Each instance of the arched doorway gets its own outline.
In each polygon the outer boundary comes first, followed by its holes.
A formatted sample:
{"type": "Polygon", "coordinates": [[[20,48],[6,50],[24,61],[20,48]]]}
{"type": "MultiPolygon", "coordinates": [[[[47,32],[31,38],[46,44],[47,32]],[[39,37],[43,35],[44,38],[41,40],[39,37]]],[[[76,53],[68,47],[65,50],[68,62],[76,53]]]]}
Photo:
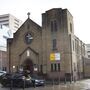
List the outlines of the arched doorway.
{"type": "Polygon", "coordinates": [[[23,65],[23,70],[26,71],[26,70],[30,71],[31,74],[33,74],[33,67],[34,69],[33,65],[34,66],[32,61],[29,59],[27,59],[23,62],[22,67],[23,65]]]}

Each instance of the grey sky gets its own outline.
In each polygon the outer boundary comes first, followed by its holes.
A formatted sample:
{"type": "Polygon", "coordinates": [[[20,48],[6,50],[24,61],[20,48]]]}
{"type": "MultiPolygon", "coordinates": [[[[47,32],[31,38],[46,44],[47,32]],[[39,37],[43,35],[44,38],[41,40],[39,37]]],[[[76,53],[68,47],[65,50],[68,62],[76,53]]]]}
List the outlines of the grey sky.
{"type": "Polygon", "coordinates": [[[64,8],[62,9],[66,8],[70,11],[73,16],[74,23],[74,27],[75,35],[79,37],[80,39],[81,40],[86,43],[90,43],[90,34],[89,36],[90,32],[89,22],[90,20],[90,9],[89,11],[90,5],[90,1],[88,0],[0,0],[0,14],[5,14],[9,13],[17,17],[17,18],[23,20],[21,21],[25,21],[27,18],[27,12],[30,12],[31,14],[30,16],[32,20],[33,20],[39,24],[41,25],[41,14],[45,12],[45,11],[50,9],[53,8],[64,8]]]}

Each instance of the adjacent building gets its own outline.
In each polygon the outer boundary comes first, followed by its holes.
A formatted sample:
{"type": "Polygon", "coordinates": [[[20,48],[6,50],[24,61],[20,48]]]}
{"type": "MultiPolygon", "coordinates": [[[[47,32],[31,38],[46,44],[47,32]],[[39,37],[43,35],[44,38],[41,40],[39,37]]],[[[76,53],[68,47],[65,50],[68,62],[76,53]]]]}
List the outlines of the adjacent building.
{"type": "Polygon", "coordinates": [[[89,60],[90,58],[90,44],[86,44],[87,53],[89,60]]]}
{"type": "Polygon", "coordinates": [[[4,15],[0,15],[0,25],[4,25],[7,26],[10,30],[14,30],[14,33],[17,29],[18,31],[18,28],[22,25],[22,21],[13,16],[14,15],[8,14],[2,14],[4,15]]]}
{"type": "Polygon", "coordinates": [[[84,77],[86,78],[90,78],[90,44],[86,44],[86,51],[88,59],[87,57],[84,61],[84,77]]]}
{"type": "Polygon", "coordinates": [[[3,25],[1,25],[0,28],[0,70],[4,70],[7,71],[7,66],[8,68],[7,63],[7,38],[12,38],[13,36],[13,34],[11,30],[7,27],[3,25]]]}
{"type": "Polygon", "coordinates": [[[79,38],[74,35],[74,28],[73,17],[70,12],[66,9],[58,8],[54,8],[50,10],[49,10],[42,14],[42,26],[40,26],[28,17],[28,18],[22,25],[14,34],[14,36],[12,39],[8,39],[7,42],[8,60],[8,71],[10,72],[14,72],[22,69],[23,70],[29,70],[31,74],[37,73],[38,74],[43,75],[47,78],[52,79],[65,79],[65,78],[68,74],[71,80],[82,78],[83,78],[84,72],[83,61],[85,58],[86,57],[85,52],[85,45],[79,38]]]}
{"type": "Polygon", "coordinates": [[[16,32],[21,25],[22,23],[23,22],[12,15],[10,14],[2,14],[4,15],[0,15],[0,70],[7,70],[7,38],[12,38],[13,37],[13,33],[16,32]]]}
{"type": "MultiPolygon", "coordinates": [[[[7,71],[7,66],[8,68],[7,63],[7,52],[3,50],[0,50],[0,70],[7,71]]],[[[0,45],[0,48],[5,49],[7,48],[5,47],[1,47],[0,45]]]]}

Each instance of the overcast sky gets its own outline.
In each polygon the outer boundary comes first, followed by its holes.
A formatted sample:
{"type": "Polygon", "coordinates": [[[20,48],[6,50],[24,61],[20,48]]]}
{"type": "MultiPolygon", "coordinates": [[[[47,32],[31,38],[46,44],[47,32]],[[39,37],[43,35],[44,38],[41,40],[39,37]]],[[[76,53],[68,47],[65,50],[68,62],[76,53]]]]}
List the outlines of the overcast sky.
{"type": "Polygon", "coordinates": [[[0,14],[5,14],[9,13],[13,15],[19,19],[23,21],[25,21],[27,18],[27,12],[30,12],[31,13],[30,18],[40,25],[41,25],[41,21],[42,19],[41,14],[48,10],[52,8],[63,8],[63,9],[67,8],[73,16],[74,24],[74,32],[77,37],[85,43],[88,44],[86,43],[90,43],[90,26],[89,28],[90,24],[90,9],[89,11],[90,5],[90,0],[0,0],[0,14]]]}

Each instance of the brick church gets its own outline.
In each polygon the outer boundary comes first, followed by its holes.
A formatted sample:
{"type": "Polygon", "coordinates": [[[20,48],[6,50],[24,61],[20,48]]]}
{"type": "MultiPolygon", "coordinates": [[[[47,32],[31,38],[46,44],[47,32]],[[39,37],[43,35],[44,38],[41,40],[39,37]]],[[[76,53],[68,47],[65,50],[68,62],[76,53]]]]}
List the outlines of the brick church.
{"type": "Polygon", "coordinates": [[[27,19],[19,29],[14,33],[14,37],[12,39],[8,39],[7,42],[8,60],[8,71],[11,72],[15,72],[19,70],[29,70],[32,75],[35,71],[38,74],[46,75],[49,78],[56,78],[54,79],[60,78],[64,78],[66,73],[70,74],[72,79],[76,78],[83,77],[83,67],[82,63],[79,63],[82,61],[82,57],[84,57],[84,49],[85,51],[84,43],[79,40],[74,34],[73,19],[73,17],[67,9],[56,8],[52,8],[54,9],[49,10],[42,14],[42,26],[40,26],[32,20],[30,18],[28,12],[28,17],[27,19]],[[82,53],[80,57],[78,56],[77,58],[77,48],[78,42],[76,41],[79,41],[81,45],[82,53]],[[78,60],[80,59],[81,61],[78,60]],[[80,58],[81,56],[81,60],[80,58]]]}

